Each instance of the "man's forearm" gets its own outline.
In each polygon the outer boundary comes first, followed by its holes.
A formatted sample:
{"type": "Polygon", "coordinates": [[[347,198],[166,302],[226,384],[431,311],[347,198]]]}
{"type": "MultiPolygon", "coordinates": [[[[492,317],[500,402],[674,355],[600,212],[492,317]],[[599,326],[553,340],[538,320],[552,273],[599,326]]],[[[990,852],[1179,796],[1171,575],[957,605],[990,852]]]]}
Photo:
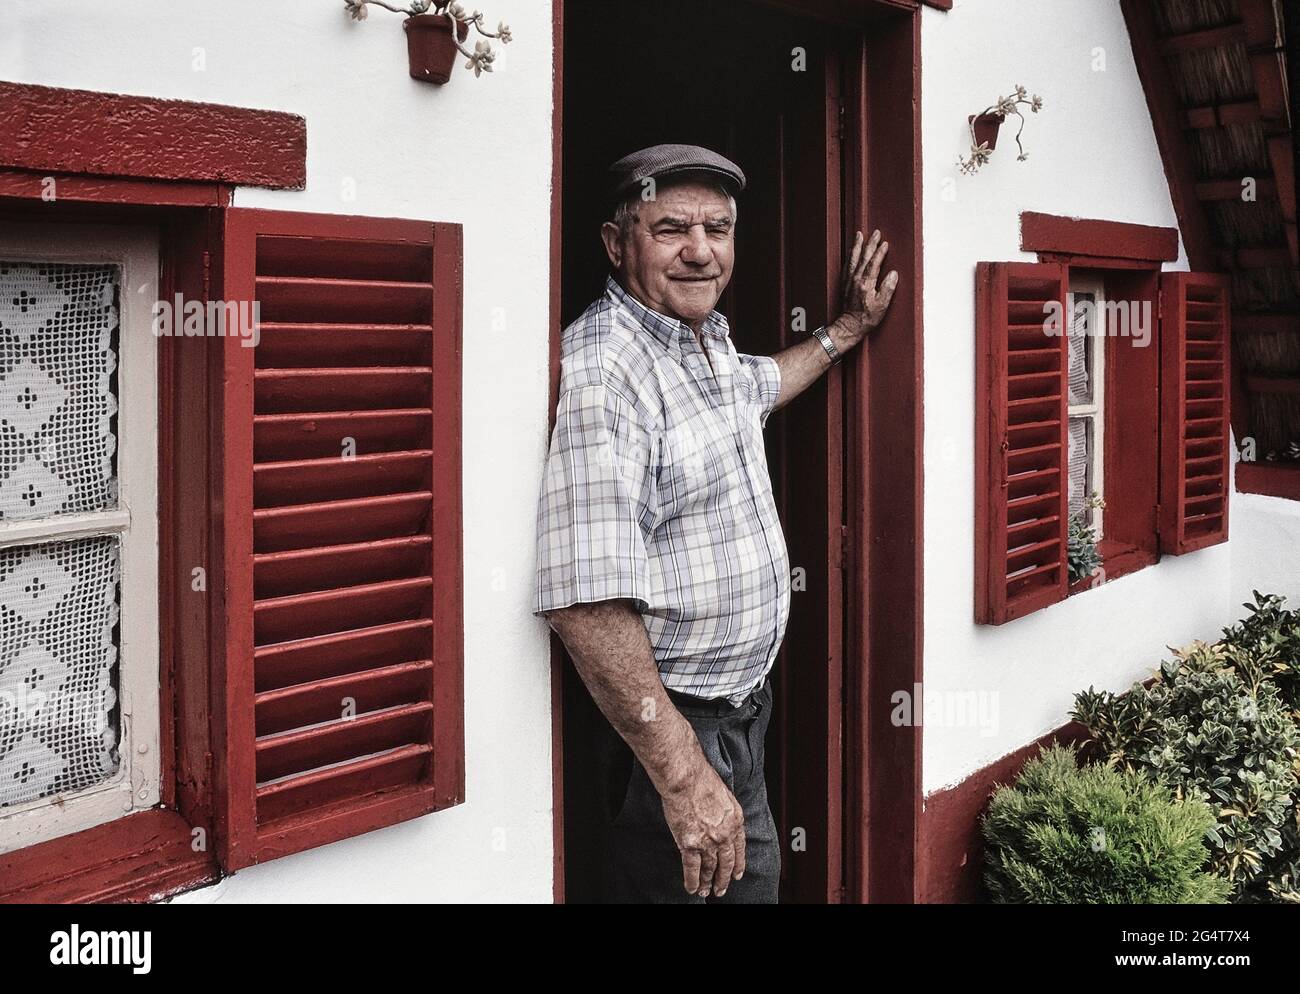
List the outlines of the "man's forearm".
{"type": "Polygon", "coordinates": [[[781,386],[773,410],[779,410],[798,396],[816,381],[831,365],[829,357],[817,338],[812,337],[773,355],[780,370],[781,386]]]}
{"type": "MultiPolygon", "coordinates": [[[[800,395],[831,367],[830,357],[818,339],[814,335],[775,354],[773,358],[777,361],[781,376],[781,384],[779,394],[772,410],[778,410],[800,395]]],[[[839,330],[838,326],[833,323],[826,328],[837,350],[844,355],[858,343],[839,330]]]]}
{"type": "Polygon", "coordinates": [[[615,600],[578,604],[549,613],[547,619],[560,636],[598,707],[635,753],[661,795],[683,790],[706,761],[693,729],[668,698],[660,677],[643,620],[628,601],[615,600]]]}

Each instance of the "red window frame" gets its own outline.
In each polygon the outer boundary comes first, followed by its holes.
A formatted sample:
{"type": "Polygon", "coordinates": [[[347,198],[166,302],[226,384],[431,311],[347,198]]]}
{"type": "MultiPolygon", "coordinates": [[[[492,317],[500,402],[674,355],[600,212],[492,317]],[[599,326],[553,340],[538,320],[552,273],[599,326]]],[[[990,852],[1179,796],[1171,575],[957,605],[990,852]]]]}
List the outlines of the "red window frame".
{"type": "MultiPolygon", "coordinates": [[[[159,339],[159,500],[161,807],[0,856],[0,902],[151,901],[219,878],[212,828],[211,809],[212,748],[209,725],[210,652],[207,634],[210,614],[205,597],[186,597],[192,565],[204,563],[215,534],[207,517],[207,442],[209,429],[206,389],[183,390],[182,384],[207,384],[205,348],[180,348],[184,340],[166,337],[159,339]],[[187,439],[187,467],[201,467],[201,472],[184,472],[174,447],[178,436],[187,439]]],[[[229,201],[229,189],[221,184],[59,179],[60,199],[52,204],[40,201],[41,176],[0,170],[0,189],[20,196],[0,199],[0,212],[5,218],[54,224],[66,222],[151,223],[160,230],[160,299],[204,299],[204,257],[210,246],[207,210],[195,206],[159,208],[140,197],[190,204],[229,201]]]]}
{"type": "MultiPolygon", "coordinates": [[[[1118,339],[1107,336],[1107,427],[1125,424],[1125,446],[1108,446],[1105,458],[1108,495],[1107,536],[1098,547],[1103,559],[1103,583],[1157,562],[1161,553],[1180,554],[1227,540],[1229,450],[1227,389],[1220,391],[1216,404],[1199,401],[1190,407],[1176,403],[1191,351],[1201,363],[1210,345],[1187,340],[1187,295],[1219,294],[1226,302],[1227,282],[1215,275],[1160,272],[1162,263],[1178,257],[1178,232],[1174,229],[1028,213],[1022,214],[1022,250],[1038,253],[1038,263],[981,263],[977,272],[976,563],[976,621],[1000,625],[1097,585],[1095,576],[1070,583],[1066,574],[1064,352],[1052,364],[1048,349],[1038,349],[1036,359],[1017,356],[1015,371],[1008,367],[1009,304],[1017,280],[1027,289],[1018,295],[1064,299],[1072,270],[1101,271],[1112,295],[1153,304],[1155,347],[1145,354],[1122,348],[1118,339]],[[1033,477],[1061,474],[1055,498],[1056,527],[1043,533],[1044,524],[1019,524],[1033,532],[1018,547],[1016,569],[1035,567],[1025,583],[1008,580],[1009,514],[1015,518],[1018,501],[1047,499],[1052,493],[1009,480],[1007,452],[1025,452],[1023,445],[1008,450],[1007,420],[1013,393],[1021,404],[1038,404],[1048,438],[1043,438],[1033,477]],[[1217,419],[1217,463],[1212,474],[1199,461],[1191,475],[1177,453],[1186,453],[1185,432],[1205,433],[1210,415],[1217,419]],[[1201,518],[1189,526],[1186,501],[1178,496],[1190,487],[1193,502],[1215,501],[1221,527],[1208,528],[1201,518]]],[[[1225,302],[1216,351],[1225,385],[1231,376],[1229,327],[1225,302]]],[[[1205,326],[1196,325],[1194,335],[1209,333],[1205,326]]],[[[1034,510],[1031,520],[1045,520],[1034,510]]]]}
{"type": "MultiPolygon", "coordinates": [[[[162,785],[161,807],[0,856],[0,902],[152,901],[213,881],[243,865],[363,832],[464,799],[461,571],[460,391],[461,245],[459,225],[440,225],[436,329],[450,345],[433,377],[438,396],[429,405],[446,417],[438,446],[432,513],[444,522],[435,571],[439,675],[433,697],[432,747],[441,761],[419,803],[335,809],[288,840],[269,840],[258,850],[231,845],[231,817],[242,801],[229,791],[226,719],[231,682],[247,678],[227,667],[227,531],[248,508],[228,506],[232,431],[225,413],[235,410],[239,384],[229,382],[231,339],[162,337],[159,342],[160,570],[162,785]],[[190,581],[195,564],[209,564],[207,595],[193,592],[190,581]]],[[[205,300],[218,295],[233,184],[301,188],[305,183],[305,121],[290,114],[0,82],[0,218],[48,222],[150,223],[160,229],[161,299],[205,300]],[[156,134],[175,135],[175,144],[158,149],[156,134]]],[[[414,224],[298,215],[299,222],[320,227],[414,224]]]]}

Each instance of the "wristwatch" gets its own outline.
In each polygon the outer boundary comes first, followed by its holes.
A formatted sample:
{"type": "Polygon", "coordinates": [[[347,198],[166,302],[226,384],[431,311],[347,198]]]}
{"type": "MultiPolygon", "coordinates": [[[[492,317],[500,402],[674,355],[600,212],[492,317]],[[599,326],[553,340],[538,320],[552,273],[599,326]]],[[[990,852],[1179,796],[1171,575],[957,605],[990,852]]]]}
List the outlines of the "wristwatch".
{"type": "Polygon", "coordinates": [[[838,364],[843,358],[841,354],[836,348],[824,326],[821,326],[812,333],[818,339],[829,356],[831,360],[832,366],[838,364]]]}

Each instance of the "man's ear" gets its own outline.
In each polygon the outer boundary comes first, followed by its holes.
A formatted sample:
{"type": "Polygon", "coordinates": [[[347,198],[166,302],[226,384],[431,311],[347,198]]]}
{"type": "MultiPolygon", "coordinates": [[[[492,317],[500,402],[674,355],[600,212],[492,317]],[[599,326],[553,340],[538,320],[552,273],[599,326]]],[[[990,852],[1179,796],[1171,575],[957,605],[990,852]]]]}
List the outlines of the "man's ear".
{"type": "Polygon", "coordinates": [[[611,265],[616,270],[620,268],[622,255],[621,233],[618,225],[611,221],[606,221],[601,228],[601,237],[611,265]]]}

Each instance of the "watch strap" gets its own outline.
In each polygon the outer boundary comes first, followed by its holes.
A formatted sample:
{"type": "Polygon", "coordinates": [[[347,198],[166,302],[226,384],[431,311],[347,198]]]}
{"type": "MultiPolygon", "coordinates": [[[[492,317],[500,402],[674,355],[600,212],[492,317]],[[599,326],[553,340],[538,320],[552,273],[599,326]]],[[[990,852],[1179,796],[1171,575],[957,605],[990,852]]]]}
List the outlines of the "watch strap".
{"type": "Polygon", "coordinates": [[[842,355],[835,346],[824,326],[821,326],[812,333],[820,342],[830,358],[832,365],[838,364],[842,359],[842,355]]]}

